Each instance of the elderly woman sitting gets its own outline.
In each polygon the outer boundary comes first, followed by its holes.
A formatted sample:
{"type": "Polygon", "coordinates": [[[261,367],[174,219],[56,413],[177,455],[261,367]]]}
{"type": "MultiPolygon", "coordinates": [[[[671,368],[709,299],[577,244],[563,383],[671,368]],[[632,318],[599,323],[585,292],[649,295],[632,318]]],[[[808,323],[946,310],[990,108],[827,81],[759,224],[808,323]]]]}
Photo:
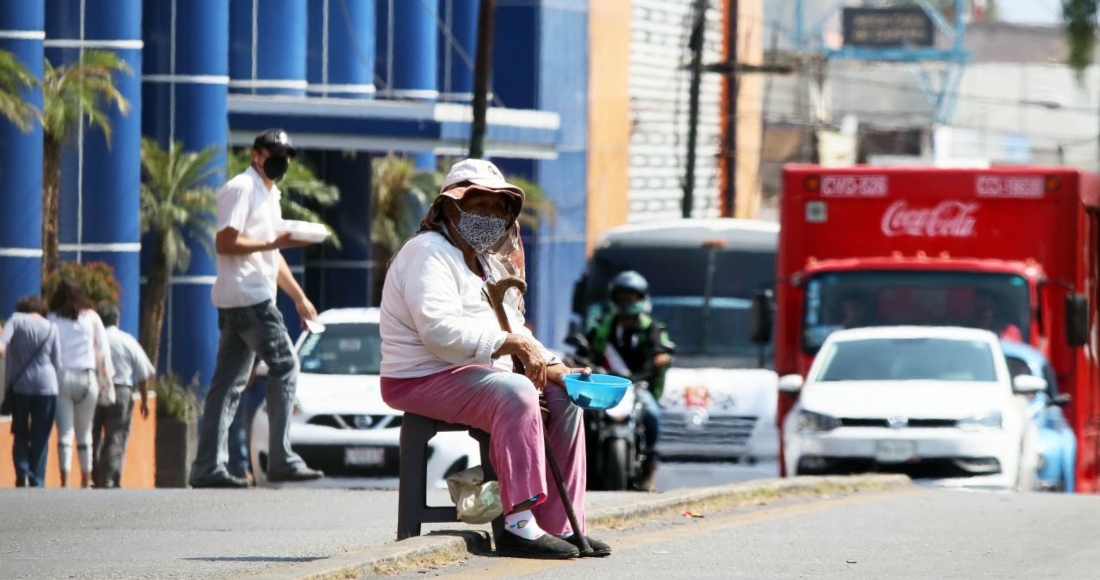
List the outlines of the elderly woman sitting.
{"type": "MultiPolygon", "coordinates": [[[[470,158],[452,166],[440,194],[421,223],[421,231],[406,242],[393,259],[386,278],[381,303],[382,366],[382,397],[393,408],[445,421],[469,425],[491,433],[491,461],[500,478],[500,492],[505,514],[505,531],[496,541],[498,554],[540,558],[578,557],[582,530],[571,530],[557,487],[550,485],[544,455],[544,431],[539,400],[540,391],[550,414],[545,430],[579,521],[583,528],[586,466],[581,411],[571,403],[563,386],[563,375],[589,370],[567,368],[524,328],[522,297],[516,289],[509,290],[504,301],[512,332],[503,332],[485,291],[487,283],[508,276],[523,276],[523,251],[517,221],[524,199],[523,190],[509,183],[491,162],[470,158]],[[525,374],[512,373],[513,359],[522,363],[525,374]]],[[[606,556],[611,552],[607,544],[587,538],[593,555],[606,556]]]]}

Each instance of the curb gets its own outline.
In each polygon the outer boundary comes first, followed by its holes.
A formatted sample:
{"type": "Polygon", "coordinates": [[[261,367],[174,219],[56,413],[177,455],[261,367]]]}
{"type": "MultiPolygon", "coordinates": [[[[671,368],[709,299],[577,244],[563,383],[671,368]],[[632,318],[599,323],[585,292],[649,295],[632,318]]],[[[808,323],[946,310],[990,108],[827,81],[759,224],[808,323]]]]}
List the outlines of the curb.
{"type": "MultiPolygon", "coordinates": [[[[589,527],[608,527],[613,524],[665,515],[710,502],[733,502],[763,495],[775,497],[787,495],[868,489],[887,489],[911,485],[911,480],[903,475],[863,475],[859,476],[818,476],[757,480],[707,488],[676,490],[659,494],[640,494],[639,500],[627,504],[589,510],[586,520],[589,527]]],[[[313,580],[342,579],[375,574],[378,569],[411,567],[419,561],[459,560],[464,555],[488,552],[489,534],[482,530],[454,530],[410,538],[402,541],[341,553],[312,562],[244,575],[254,580],[313,580]]]]}

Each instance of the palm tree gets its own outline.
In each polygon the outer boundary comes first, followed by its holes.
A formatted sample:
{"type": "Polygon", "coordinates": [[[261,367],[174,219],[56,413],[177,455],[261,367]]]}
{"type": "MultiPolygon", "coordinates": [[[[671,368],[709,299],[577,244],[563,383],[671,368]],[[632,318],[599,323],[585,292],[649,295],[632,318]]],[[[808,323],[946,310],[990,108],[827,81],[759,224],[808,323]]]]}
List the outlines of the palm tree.
{"type": "MultiPolygon", "coordinates": [[[[339,188],[319,180],[307,164],[300,161],[291,163],[286,174],[278,183],[280,190],[284,192],[280,199],[283,218],[323,224],[330,232],[329,240],[336,248],[340,248],[340,241],[333,228],[326,223],[318,212],[302,204],[300,200],[325,208],[335,205],[340,199],[339,188]]],[[[234,151],[229,157],[228,168],[230,177],[246,170],[251,162],[251,149],[244,148],[234,151]]]]}
{"type": "Polygon", "coordinates": [[[145,290],[142,295],[142,325],[140,331],[141,344],[152,361],[158,360],[160,341],[169,289],[169,280],[172,272],[184,272],[190,264],[191,250],[184,239],[189,238],[198,242],[209,254],[213,254],[214,217],[217,204],[215,191],[203,183],[218,170],[212,162],[218,153],[218,146],[211,146],[199,152],[184,151],[181,142],[172,143],[166,152],[154,140],[146,138],[142,143],[141,161],[144,174],[141,187],[141,232],[150,235],[152,259],[145,290]]]}
{"type": "Polygon", "coordinates": [[[33,122],[39,118],[38,110],[23,99],[24,93],[37,85],[37,80],[19,61],[14,54],[8,51],[0,50],[0,115],[24,132],[29,132],[33,126],[33,122]]]}
{"type": "Polygon", "coordinates": [[[101,50],[85,50],[74,64],[56,67],[45,61],[42,87],[44,107],[42,121],[44,134],[43,145],[43,275],[49,274],[58,267],[59,192],[61,175],[61,149],[67,142],[71,132],[79,123],[87,122],[89,126],[98,127],[104,134],[109,145],[111,136],[111,127],[108,115],[109,107],[116,106],[123,115],[128,113],[130,105],[118,90],[113,75],[117,73],[131,74],[129,66],[113,52],[101,50]]]}

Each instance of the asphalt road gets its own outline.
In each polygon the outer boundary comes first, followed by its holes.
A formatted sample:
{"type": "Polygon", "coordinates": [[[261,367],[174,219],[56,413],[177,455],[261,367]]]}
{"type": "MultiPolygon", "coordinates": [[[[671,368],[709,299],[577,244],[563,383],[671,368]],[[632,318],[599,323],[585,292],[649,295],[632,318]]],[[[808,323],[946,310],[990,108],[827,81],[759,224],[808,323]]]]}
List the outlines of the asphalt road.
{"type": "Polygon", "coordinates": [[[610,558],[553,562],[476,556],[448,566],[426,571],[410,571],[395,577],[404,579],[433,577],[479,580],[522,577],[545,580],[667,578],[686,580],[742,578],[762,579],[823,578],[867,579],[944,578],[972,579],[981,578],[1013,579],[1062,578],[1075,580],[1100,577],[1100,547],[1095,532],[1100,513],[1100,497],[1029,493],[979,492],[914,487],[886,493],[860,493],[840,497],[785,501],[744,510],[703,514],[703,518],[674,517],[623,531],[602,530],[592,534],[612,544],[614,552],[610,558]]]}

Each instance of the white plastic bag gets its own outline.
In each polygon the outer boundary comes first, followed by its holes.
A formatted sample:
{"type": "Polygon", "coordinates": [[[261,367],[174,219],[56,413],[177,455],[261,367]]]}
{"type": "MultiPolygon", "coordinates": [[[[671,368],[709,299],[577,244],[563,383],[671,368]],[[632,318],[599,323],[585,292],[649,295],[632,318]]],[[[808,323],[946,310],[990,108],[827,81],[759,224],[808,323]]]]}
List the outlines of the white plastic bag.
{"type": "Polygon", "coordinates": [[[458,518],[465,523],[476,524],[482,524],[490,522],[503,513],[499,490],[499,485],[497,481],[485,482],[484,473],[481,466],[476,466],[449,476],[446,480],[451,499],[456,505],[458,518]]]}

